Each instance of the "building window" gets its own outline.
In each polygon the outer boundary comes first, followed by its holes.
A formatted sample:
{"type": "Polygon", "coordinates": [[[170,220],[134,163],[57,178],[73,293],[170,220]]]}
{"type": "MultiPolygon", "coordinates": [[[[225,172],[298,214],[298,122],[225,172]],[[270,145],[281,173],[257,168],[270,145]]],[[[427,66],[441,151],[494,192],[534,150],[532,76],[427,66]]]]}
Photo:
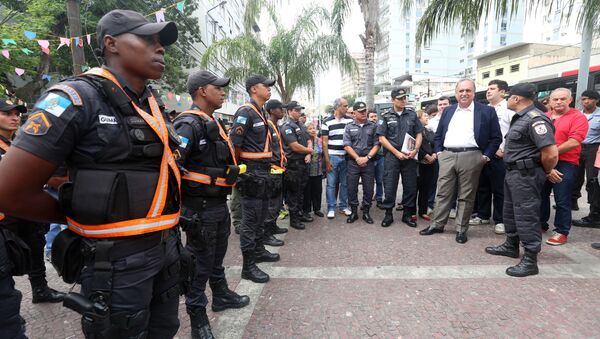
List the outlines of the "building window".
{"type": "Polygon", "coordinates": [[[518,72],[520,69],[520,64],[513,64],[515,65],[511,65],[510,70],[512,72],[518,72]]]}
{"type": "Polygon", "coordinates": [[[464,63],[464,59],[460,59],[459,63],[460,61],[460,63],[464,63]]]}
{"type": "Polygon", "coordinates": [[[490,75],[489,71],[487,72],[483,72],[482,75],[482,79],[486,79],[490,77],[490,75]]]}
{"type": "Polygon", "coordinates": [[[506,32],[507,28],[507,22],[503,20],[501,23],[501,32],[506,32]]]}
{"type": "Polygon", "coordinates": [[[429,59],[425,59],[424,58],[423,63],[429,63],[429,59]]]}
{"type": "Polygon", "coordinates": [[[499,68],[495,70],[495,74],[496,76],[500,76],[503,75],[504,69],[505,68],[499,68]]]}
{"type": "Polygon", "coordinates": [[[500,44],[501,46],[505,46],[506,44],[506,34],[505,36],[504,34],[500,36],[500,44]]]}

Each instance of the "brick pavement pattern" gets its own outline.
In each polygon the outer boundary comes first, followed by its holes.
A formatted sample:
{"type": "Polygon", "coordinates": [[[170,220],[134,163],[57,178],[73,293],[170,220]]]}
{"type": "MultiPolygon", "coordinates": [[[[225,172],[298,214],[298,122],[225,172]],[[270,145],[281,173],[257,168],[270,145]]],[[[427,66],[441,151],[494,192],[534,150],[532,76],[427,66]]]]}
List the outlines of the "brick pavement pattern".
{"type": "MultiPolygon", "coordinates": [[[[504,274],[505,268],[519,262],[515,259],[486,255],[484,247],[502,242],[505,237],[494,234],[491,225],[470,227],[468,243],[461,245],[454,241],[454,225],[448,224],[446,233],[427,237],[419,236],[418,231],[429,224],[421,219],[417,230],[400,223],[401,212],[395,212],[395,222],[389,229],[378,226],[383,217],[383,211],[372,209],[375,225],[369,225],[360,220],[352,224],[345,224],[345,216],[338,214],[335,219],[318,218],[303,231],[291,229],[288,234],[277,236],[286,240],[286,246],[270,249],[281,254],[281,262],[260,265],[273,278],[266,284],[257,284],[239,279],[242,261],[238,236],[233,232],[225,262],[230,288],[251,297],[251,305],[242,309],[209,314],[214,333],[219,338],[584,338],[599,337],[600,317],[600,252],[590,248],[590,242],[600,241],[600,230],[573,227],[568,245],[559,247],[543,246],[539,260],[540,275],[526,278],[511,278],[504,274]]],[[[22,313],[27,322],[27,335],[31,338],[82,338],[79,315],[57,304],[31,304],[31,291],[26,277],[17,277],[17,288],[23,292],[22,313]]],[[[180,301],[180,328],[177,338],[189,338],[189,320],[182,297],[180,301]]],[[[64,284],[48,263],[49,286],[64,291],[80,288],[64,284]]],[[[587,203],[583,209],[572,216],[576,219],[588,214],[587,203]]],[[[288,219],[279,224],[287,227],[288,219]]]]}

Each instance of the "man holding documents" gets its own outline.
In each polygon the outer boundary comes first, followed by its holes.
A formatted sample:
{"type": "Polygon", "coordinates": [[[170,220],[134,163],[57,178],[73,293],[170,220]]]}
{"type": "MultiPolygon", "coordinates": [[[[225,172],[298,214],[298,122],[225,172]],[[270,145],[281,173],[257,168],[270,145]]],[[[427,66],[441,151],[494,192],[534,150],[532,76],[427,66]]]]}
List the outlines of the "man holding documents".
{"type": "Polygon", "coordinates": [[[401,174],[403,191],[402,203],[404,207],[402,221],[411,227],[416,227],[417,162],[415,158],[421,145],[423,127],[414,111],[405,107],[408,95],[404,89],[394,89],[391,93],[393,107],[387,112],[382,115],[382,119],[378,121],[377,133],[380,143],[384,148],[384,168],[385,172],[384,181],[384,191],[385,195],[383,203],[386,213],[381,225],[386,228],[393,223],[393,216],[392,212],[395,204],[399,178],[401,174]]]}
{"type": "Polygon", "coordinates": [[[420,235],[430,235],[443,232],[455,193],[458,187],[458,200],[456,222],[456,242],[463,244],[467,242],[467,232],[470,216],[472,212],[480,174],[482,168],[495,154],[502,140],[502,136],[497,116],[493,107],[474,102],[475,86],[473,80],[463,79],[456,84],[455,92],[458,103],[444,109],[434,140],[434,149],[438,156],[439,171],[433,221],[429,227],[420,231],[420,235]]]}

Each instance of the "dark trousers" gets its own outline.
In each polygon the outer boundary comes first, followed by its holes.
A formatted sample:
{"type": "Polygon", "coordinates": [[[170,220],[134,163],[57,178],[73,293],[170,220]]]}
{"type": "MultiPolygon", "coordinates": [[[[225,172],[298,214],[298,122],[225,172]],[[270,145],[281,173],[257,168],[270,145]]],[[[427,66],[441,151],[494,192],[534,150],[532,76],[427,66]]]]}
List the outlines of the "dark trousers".
{"type": "Polygon", "coordinates": [[[229,211],[225,202],[222,204],[206,208],[200,211],[196,211],[197,216],[201,222],[197,230],[190,230],[186,231],[187,237],[186,247],[195,257],[195,273],[190,290],[186,295],[186,303],[187,309],[193,312],[199,308],[205,308],[208,301],[205,294],[206,282],[210,279],[211,283],[225,279],[225,274],[223,264],[223,260],[228,248],[228,240],[230,233],[230,223],[231,223],[229,211]]]}
{"type": "MultiPolygon", "coordinates": [[[[112,288],[110,293],[111,325],[117,328],[116,332],[123,338],[137,337],[158,338],[173,338],[179,327],[178,311],[179,301],[179,241],[174,228],[170,236],[155,247],[112,261],[112,288]]],[[[92,292],[92,287],[94,268],[94,260],[93,256],[87,256],[81,276],[81,290],[84,295],[89,298],[92,292]]],[[[88,337],[94,337],[89,333],[84,333],[88,337]]]]}
{"type": "Polygon", "coordinates": [[[279,175],[271,175],[271,180],[279,180],[281,183],[282,190],[277,194],[269,198],[268,203],[268,211],[264,221],[264,232],[268,233],[267,235],[271,234],[272,226],[276,224],[278,216],[282,206],[283,200],[283,174],[279,175]]]}
{"type": "Polygon", "coordinates": [[[308,213],[312,211],[320,211],[322,202],[322,184],[323,178],[320,174],[319,176],[309,176],[304,192],[303,207],[304,212],[308,213]]]}
{"type": "Polygon", "coordinates": [[[431,192],[435,186],[435,164],[428,164],[418,163],[418,170],[417,187],[418,203],[417,202],[418,209],[418,213],[419,215],[427,213],[429,197],[431,192]]]}
{"type": "Polygon", "coordinates": [[[22,240],[30,247],[31,253],[31,270],[27,273],[33,290],[47,286],[46,275],[46,268],[44,260],[45,236],[49,229],[49,224],[39,223],[18,219],[18,228],[17,233],[22,240]]]}
{"type": "Polygon", "coordinates": [[[505,226],[506,236],[511,237],[518,236],[524,247],[528,251],[535,253],[539,253],[541,249],[541,229],[539,212],[541,204],[541,198],[542,189],[546,181],[544,170],[540,167],[524,171],[512,170],[506,173],[504,184],[504,195],[503,218],[505,226]]]}
{"type": "Polygon", "coordinates": [[[477,194],[476,205],[477,216],[482,219],[490,219],[492,216],[492,201],[493,203],[493,219],[496,224],[503,223],[504,186],[504,181],[506,170],[503,160],[494,156],[483,168],[479,180],[479,186],[477,194]]]}
{"type": "Polygon", "coordinates": [[[368,161],[366,166],[361,167],[353,160],[347,160],[347,178],[348,200],[350,207],[356,207],[359,205],[358,194],[359,178],[361,178],[363,190],[362,209],[367,210],[370,208],[374,192],[375,165],[373,161],[368,161]]]}
{"type": "Polygon", "coordinates": [[[555,231],[568,236],[571,226],[572,217],[571,210],[571,196],[576,173],[578,166],[564,161],[559,161],[555,169],[563,174],[561,182],[554,184],[548,181],[545,182],[542,192],[541,217],[541,222],[547,227],[550,215],[550,193],[554,191],[554,197],[556,205],[556,210],[554,222],[555,231]]]}
{"type": "Polygon", "coordinates": [[[439,172],[439,165],[438,161],[435,161],[432,165],[434,166],[433,173],[433,181],[434,183],[429,196],[428,203],[428,207],[432,209],[434,208],[435,204],[435,199],[437,187],[436,184],[438,180],[439,172]]]}
{"type": "MultiPolygon", "coordinates": [[[[581,190],[585,182],[585,163],[583,153],[583,146],[582,148],[582,152],[580,156],[579,166],[576,173],[575,178],[574,185],[572,193],[572,203],[575,203],[582,195],[581,190]]],[[[590,203],[588,195],[588,203],[590,203]]]]}
{"type": "Polygon", "coordinates": [[[242,221],[239,228],[240,232],[240,247],[243,253],[244,252],[252,251],[262,246],[262,242],[264,229],[264,222],[267,215],[268,207],[268,198],[260,198],[244,196],[242,195],[241,199],[242,211],[242,221]]]}
{"type": "Polygon", "coordinates": [[[400,175],[402,178],[402,185],[403,189],[402,204],[404,207],[404,214],[415,214],[416,210],[417,175],[417,163],[414,159],[404,160],[400,160],[397,158],[390,152],[386,152],[385,159],[385,165],[384,188],[385,196],[383,204],[384,208],[389,209],[394,208],[400,175]]]}
{"type": "Polygon", "coordinates": [[[20,306],[22,298],[21,292],[15,289],[15,283],[12,276],[8,275],[0,279],[0,303],[3,307],[0,307],[0,338],[27,338],[25,335],[25,321],[20,315],[20,306]]]}
{"type": "Polygon", "coordinates": [[[600,220],[600,186],[598,182],[598,170],[594,165],[596,159],[596,155],[600,144],[582,144],[581,158],[584,166],[586,181],[587,200],[590,205],[589,217],[594,220],[600,220]]]}
{"type": "Polygon", "coordinates": [[[289,162],[285,173],[286,201],[288,205],[290,215],[294,216],[294,218],[302,213],[305,187],[308,179],[308,166],[301,160],[295,160],[289,162]]]}

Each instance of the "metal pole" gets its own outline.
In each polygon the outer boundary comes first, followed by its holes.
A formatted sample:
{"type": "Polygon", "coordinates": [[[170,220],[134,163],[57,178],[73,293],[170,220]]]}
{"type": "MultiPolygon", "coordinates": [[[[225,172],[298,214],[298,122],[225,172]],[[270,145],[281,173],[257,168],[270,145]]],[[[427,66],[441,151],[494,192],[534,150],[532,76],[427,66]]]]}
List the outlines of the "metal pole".
{"type": "Polygon", "coordinates": [[[583,109],[581,101],[581,94],[586,90],[588,86],[589,70],[590,65],[591,49],[593,34],[593,30],[590,24],[586,24],[583,29],[581,49],[581,53],[580,62],[577,81],[576,96],[576,106],[581,109],[583,109]]]}

